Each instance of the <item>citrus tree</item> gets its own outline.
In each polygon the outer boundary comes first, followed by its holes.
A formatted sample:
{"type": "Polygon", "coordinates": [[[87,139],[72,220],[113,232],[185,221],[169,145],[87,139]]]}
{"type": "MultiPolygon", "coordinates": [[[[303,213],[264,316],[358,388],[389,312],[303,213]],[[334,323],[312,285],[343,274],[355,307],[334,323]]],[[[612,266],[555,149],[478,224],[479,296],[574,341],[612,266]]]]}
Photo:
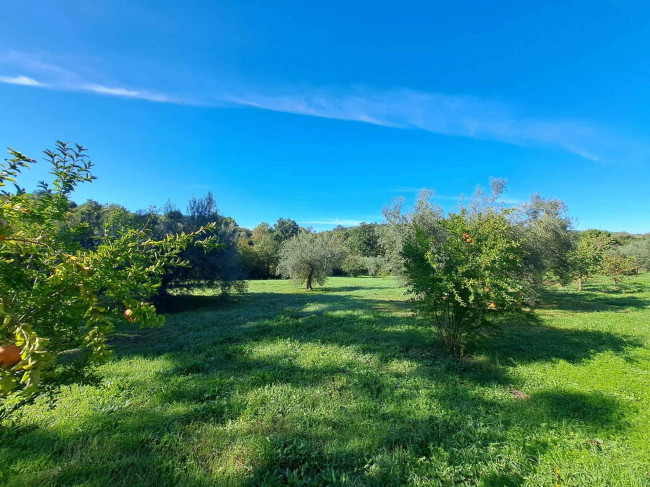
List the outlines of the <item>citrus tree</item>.
{"type": "Polygon", "coordinates": [[[422,312],[431,318],[446,349],[455,356],[461,355],[469,342],[481,334],[490,324],[489,316],[516,309],[521,305],[525,294],[523,275],[525,250],[516,228],[508,219],[508,210],[488,208],[479,211],[469,212],[465,209],[438,219],[436,232],[431,233],[415,223],[412,235],[404,245],[402,253],[408,286],[422,312]]]}
{"type": "Polygon", "coordinates": [[[90,379],[94,366],[106,360],[109,355],[105,339],[117,323],[137,322],[145,326],[162,325],[163,319],[148,300],[155,293],[164,273],[170,268],[185,265],[179,254],[192,242],[209,247],[216,244],[212,238],[198,238],[207,231],[204,227],[193,233],[169,236],[154,242],[146,230],[125,230],[121,235],[105,239],[91,250],[83,248],[76,237],[84,228],[68,225],[65,220],[70,208],[69,197],[77,185],[95,179],[91,172],[92,164],[82,146],[58,142],[54,150],[44,152],[51,169],[51,184],[40,183],[38,192],[28,193],[19,186],[20,171],[36,162],[16,151],[9,148],[10,157],[0,167],[0,334],[0,418],[46,392],[52,399],[59,386],[90,379]],[[16,191],[8,192],[10,182],[16,191]]]}

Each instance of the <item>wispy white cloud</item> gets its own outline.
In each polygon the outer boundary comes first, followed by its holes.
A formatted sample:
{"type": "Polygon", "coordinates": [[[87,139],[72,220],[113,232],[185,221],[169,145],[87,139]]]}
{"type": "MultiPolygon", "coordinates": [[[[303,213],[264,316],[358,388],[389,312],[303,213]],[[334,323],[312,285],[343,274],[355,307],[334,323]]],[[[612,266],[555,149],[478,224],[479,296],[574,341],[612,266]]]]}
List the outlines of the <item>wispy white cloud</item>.
{"type": "Polygon", "coordinates": [[[11,76],[0,76],[0,83],[19,85],[53,90],[66,91],[87,92],[105,96],[110,96],[144,100],[161,103],[168,103],[192,105],[201,103],[186,97],[182,97],[150,90],[136,89],[120,86],[109,86],[103,83],[87,82],[88,71],[81,74],[69,69],[41,61],[36,57],[14,51],[0,52],[0,66],[9,66],[13,69],[19,69],[33,75],[29,76],[22,74],[11,76]],[[45,82],[37,81],[34,76],[45,79],[45,82]]]}
{"type": "Polygon", "coordinates": [[[167,103],[187,105],[192,105],[203,104],[199,102],[192,102],[191,100],[160,93],[149,91],[135,90],[122,87],[109,87],[98,84],[67,84],[63,83],[59,84],[44,83],[40,82],[33,78],[22,75],[16,76],[0,76],[0,83],[65,91],[89,92],[101,95],[137,99],[160,103],[167,103]]]}
{"type": "Polygon", "coordinates": [[[174,93],[129,87],[120,83],[109,83],[96,73],[86,70],[81,74],[15,51],[0,52],[0,66],[10,66],[22,73],[18,75],[0,77],[0,82],[47,89],[85,92],[99,95],[185,105],[218,107],[226,105],[247,107],[314,117],[351,121],[402,129],[420,130],[438,134],[496,141],[526,147],[543,147],[561,149],[594,161],[647,160],[650,155],[650,145],[644,138],[636,139],[618,134],[597,125],[580,120],[566,119],[543,119],[522,115],[503,103],[473,96],[445,94],[404,89],[380,90],[364,88],[342,89],[299,89],[289,88],[273,93],[263,90],[236,88],[227,90],[222,88],[181,91],[174,93]]]}
{"type": "Polygon", "coordinates": [[[420,92],[406,89],[382,91],[363,89],[355,89],[347,92],[327,91],[316,91],[272,96],[255,93],[229,98],[233,103],[275,111],[326,118],[370,123],[383,126],[406,129],[417,129],[439,134],[498,141],[523,146],[537,145],[558,147],[591,160],[601,160],[597,147],[591,147],[606,134],[602,129],[582,121],[572,120],[542,120],[517,115],[505,104],[470,96],[420,92]]]}
{"type": "Polygon", "coordinates": [[[185,102],[179,98],[160,93],[128,89],[123,87],[109,87],[97,84],[88,84],[79,88],[84,91],[89,91],[97,94],[104,95],[121,97],[139,99],[156,102],[163,103],[190,104],[185,102]]]}
{"type": "Polygon", "coordinates": [[[0,76],[0,82],[8,84],[36,87],[43,87],[47,86],[47,85],[36,80],[32,78],[22,75],[18,75],[16,76],[0,76]]]}
{"type": "Polygon", "coordinates": [[[140,92],[119,87],[110,88],[100,85],[86,85],[85,87],[88,91],[92,91],[99,94],[103,94],[116,96],[131,97],[136,98],[142,95],[140,92]]]}

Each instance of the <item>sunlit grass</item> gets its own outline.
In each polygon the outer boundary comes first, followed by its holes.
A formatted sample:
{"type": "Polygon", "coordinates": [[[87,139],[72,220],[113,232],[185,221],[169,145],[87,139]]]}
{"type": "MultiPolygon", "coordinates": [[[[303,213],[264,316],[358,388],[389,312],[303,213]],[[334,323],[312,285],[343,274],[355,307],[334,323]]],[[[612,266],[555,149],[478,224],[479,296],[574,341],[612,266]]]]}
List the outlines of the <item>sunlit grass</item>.
{"type": "Polygon", "coordinates": [[[374,278],[332,278],[325,287],[307,293],[286,281],[251,281],[249,295],[225,300],[206,295],[183,298],[185,311],[169,314],[164,328],[156,330],[122,329],[113,340],[114,359],[100,370],[105,383],[100,387],[82,386],[66,389],[54,411],[41,404],[28,408],[15,424],[5,424],[0,435],[0,480],[6,485],[190,485],[426,485],[635,486],[648,485],[650,458],[650,275],[631,280],[626,294],[612,292],[604,281],[591,283],[582,295],[568,288],[550,291],[534,316],[514,318],[504,325],[504,333],[481,341],[464,360],[448,359],[439,349],[427,321],[412,314],[404,292],[394,280],[374,278]]]}

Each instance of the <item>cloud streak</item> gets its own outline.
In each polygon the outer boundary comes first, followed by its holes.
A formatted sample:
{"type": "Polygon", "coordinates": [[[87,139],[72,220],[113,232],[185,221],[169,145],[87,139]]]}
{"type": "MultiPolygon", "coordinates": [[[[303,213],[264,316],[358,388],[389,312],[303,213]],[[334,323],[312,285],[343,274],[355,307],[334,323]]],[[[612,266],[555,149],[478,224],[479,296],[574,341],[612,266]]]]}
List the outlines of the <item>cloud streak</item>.
{"type": "Polygon", "coordinates": [[[0,76],[0,83],[60,91],[85,92],[105,96],[144,100],[154,102],[187,105],[202,104],[189,98],[150,90],[128,88],[123,86],[112,86],[104,82],[89,82],[86,78],[93,77],[93,73],[86,72],[82,74],[66,68],[42,61],[36,57],[13,51],[0,52],[0,66],[8,66],[13,70],[18,70],[19,74],[8,76],[0,76]]]}
{"type": "Polygon", "coordinates": [[[143,100],[160,103],[167,103],[185,105],[197,105],[201,103],[191,101],[191,100],[151,91],[137,90],[120,87],[110,87],[99,84],[53,83],[43,83],[33,78],[23,75],[15,76],[0,76],[0,83],[48,89],[59,91],[88,92],[100,95],[143,100]]]}
{"type": "Polygon", "coordinates": [[[80,91],[87,91],[102,95],[139,99],[144,100],[161,103],[186,104],[190,104],[189,102],[176,97],[160,93],[147,91],[135,90],[119,87],[109,87],[98,84],[90,84],[80,87],[80,91]]]}
{"type": "Polygon", "coordinates": [[[12,84],[16,85],[36,87],[43,87],[48,86],[32,78],[22,75],[16,76],[0,76],[0,82],[8,84],[12,84]]]}
{"type": "Polygon", "coordinates": [[[543,119],[520,115],[504,103],[471,96],[424,92],[407,89],[379,90],[365,88],[343,89],[298,89],[286,88],[275,93],[239,88],[229,90],[219,89],[175,94],[146,89],[134,88],[104,81],[88,81],[89,77],[99,77],[94,73],[85,72],[84,76],[65,68],[42,62],[29,56],[11,51],[0,54],[0,66],[4,65],[23,70],[17,74],[0,76],[1,83],[54,90],[85,92],[99,95],[161,103],[209,107],[238,106],[306,116],[365,123],[398,129],[417,130],[444,135],[494,141],[525,147],[538,147],[560,149],[594,161],[614,162],[647,159],[650,154],[650,145],[645,141],[619,135],[604,128],[584,121],[567,119],[543,119]]]}
{"type": "Polygon", "coordinates": [[[592,160],[601,160],[599,150],[592,150],[593,143],[605,135],[602,129],[582,121],[568,120],[543,120],[519,116],[504,104],[470,96],[420,92],[407,89],[380,91],[364,89],[356,89],[349,92],[321,91],[271,96],[254,93],[231,98],[232,103],[280,112],[334,119],[369,123],[382,126],[404,129],[416,129],[438,134],[496,141],[522,146],[538,146],[557,147],[592,160]]]}

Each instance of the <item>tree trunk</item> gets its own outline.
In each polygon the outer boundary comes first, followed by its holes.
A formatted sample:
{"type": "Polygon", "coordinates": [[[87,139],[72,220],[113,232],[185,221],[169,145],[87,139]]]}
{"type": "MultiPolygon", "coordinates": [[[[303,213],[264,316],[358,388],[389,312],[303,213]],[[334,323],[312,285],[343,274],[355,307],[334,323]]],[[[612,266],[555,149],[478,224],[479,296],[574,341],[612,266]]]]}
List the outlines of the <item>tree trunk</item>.
{"type": "Polygon", "coordinates": [[[312,290],[312,277],[313,271],[310,271],[310,272],[307,278],[306,289],[310,291],[312,290]]]}
{"type": "Polygon", "coordinates": [[[581,292],[583,291],[583,279],[582,277],[578,277],[577,282],[578,287],[578,291],[581,292]]]}

